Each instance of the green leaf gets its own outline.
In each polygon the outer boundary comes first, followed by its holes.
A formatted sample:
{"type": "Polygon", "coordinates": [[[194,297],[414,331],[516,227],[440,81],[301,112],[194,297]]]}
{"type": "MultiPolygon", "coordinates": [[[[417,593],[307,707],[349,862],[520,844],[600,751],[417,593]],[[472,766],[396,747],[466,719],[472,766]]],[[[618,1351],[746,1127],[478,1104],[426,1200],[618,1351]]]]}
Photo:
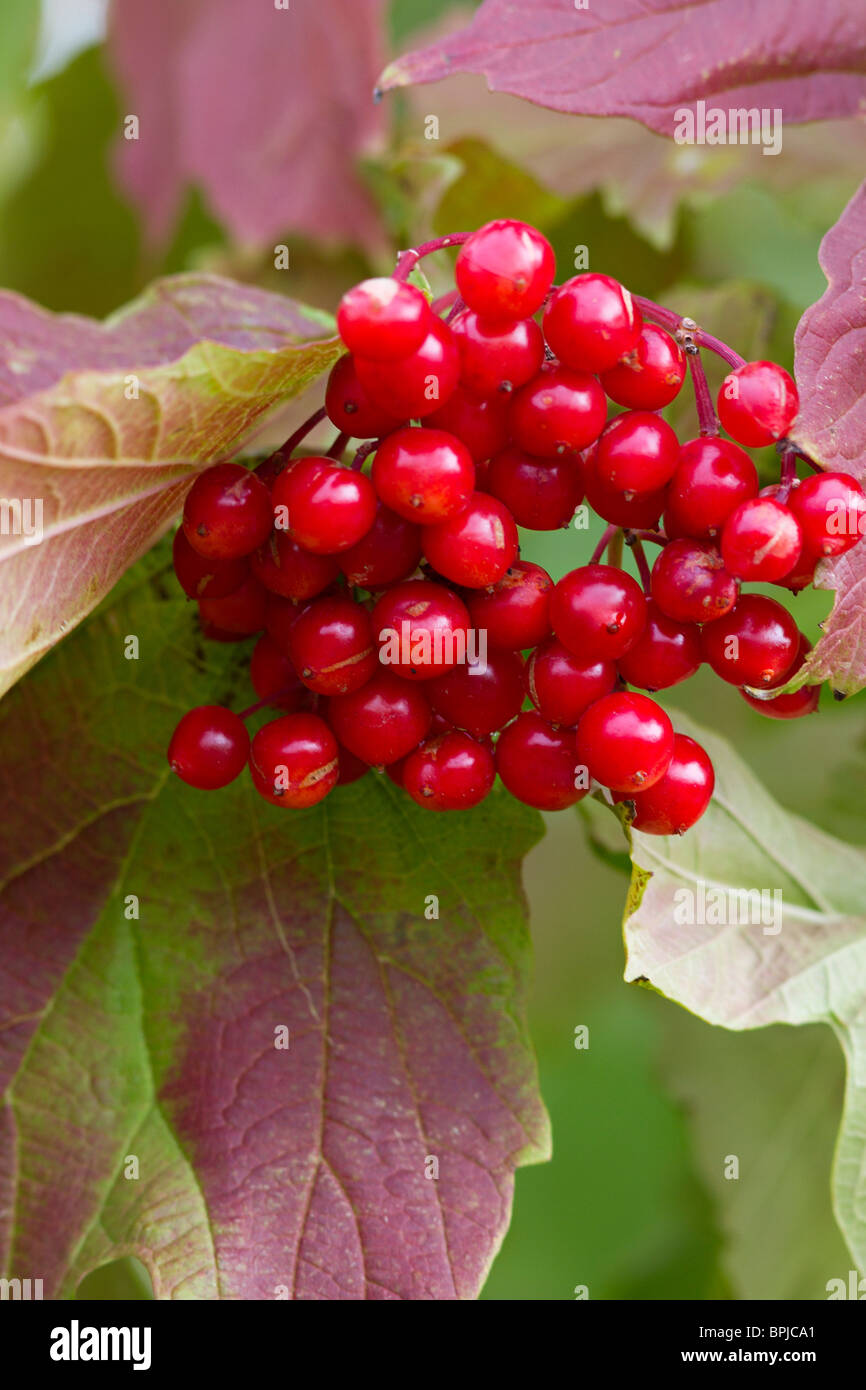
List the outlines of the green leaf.
{"type": "Polygon", "coordinates": [[[517,867],[542,826],[539,816],[500,793],[461,817],[434,816],[401,799],[386,777],[371,773],[308,812],[282,811],[259,798],[246,775],[221,793],[201,794],[170,777],[164,750],[175,721],[192,703],[249,701],[243,648],[200,642],[193,611],[150,558],[141,575],[49,657],[0,706],[4,824],[0,845],[0,899],[4,948],[0,977],[0,1063],[5,1100],[0,1112],[0,1269],[11,1278],[38,1269],[48,1297],[72,1297],[85,1274],[119,1256],[134,1255],[148,1268],[157,1298],[280,1297],[448,1299],[477,1293],[508,1223],[515,1165],[546,1158],[549,1140],[523,1013],[529,942],[517,867]],[[139,660],[123,657],[130,633],[139,640],[139,660]]]}
{"type": "MultiPolygon", "coordinates": [[[[855,1261],[866,1266],[866,892],[866,853],[829,835],[779,806],[725,742],[697,727],[694,735],[708,749],[716,770],[716,792],[704,819],[683,838],[651,837],[632,831],[633,881],[624,924],[627,953],[626,979],[643,981],[711,1023],[739,1031],[778,1022],[795,1025],[823,1021],[833,1026],[848,1066],[844,1111],[833,1177],[835,1213],[855,1261]]],[[[689,733],[695,726],[680,717],[675,721],[689,733]]]]}

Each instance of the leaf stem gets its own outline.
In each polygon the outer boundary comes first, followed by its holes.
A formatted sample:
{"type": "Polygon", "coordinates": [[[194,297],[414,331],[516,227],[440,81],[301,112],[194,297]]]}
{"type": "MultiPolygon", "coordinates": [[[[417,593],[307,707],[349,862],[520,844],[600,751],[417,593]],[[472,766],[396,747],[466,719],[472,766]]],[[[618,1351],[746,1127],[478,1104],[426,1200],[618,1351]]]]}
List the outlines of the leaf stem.
{"type": "Polygon", "coordinates": [[[399,281],[405,281],[420,259],[439,250],[452,246],[460,245],[467,240],[471,233],[465,232],[450,235],[423,243],[418,248],[411,248],[400,253],[393,274],[393,278],[399,281]]]}

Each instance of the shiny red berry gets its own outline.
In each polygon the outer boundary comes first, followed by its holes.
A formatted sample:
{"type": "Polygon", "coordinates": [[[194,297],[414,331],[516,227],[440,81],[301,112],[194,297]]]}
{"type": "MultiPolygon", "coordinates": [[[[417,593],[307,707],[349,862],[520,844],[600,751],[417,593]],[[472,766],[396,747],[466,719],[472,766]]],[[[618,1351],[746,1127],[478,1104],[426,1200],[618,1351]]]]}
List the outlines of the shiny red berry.
{"type": "Polygon", "coordinates": [[[458,596],[444,586],[427,580],[418,579],[404,582],[386,590],[374,606],[371,618],[373,634],[378,644],[379,661],[393,672],[409,680],[428,680],[467,660],[470,647],[470,620],[467,608],[458,596]]]}
{"type": "Polygon", "coordinates": [[[670,763],[663,777],[645,791],[635,793],[631,798],[635,811],[632,827],[646,834],[661,835],[682,834],[696,823],[705,812],[713,794],[715,780],[712,762],[704,749],[690,737],[677,733],[674,737],[674,748],[670,763]]]}
{"type": "Polygon", "coordinates": [[[554,582],[543,568],[531,562],[517,560],[494,587],[470,593],[466,599],[472,621],[476,629],[486,632],[489,646],[515,650],[521,650],[533,647],[550,635],[549,601],[554,582]]]}
{"type": "Polygon", "coordinates": [[[582,661],[590,664],[600,660],[616,661],[638,640],[646,619],[646,600],[639,586],[631,576],[610,565],[590,564],[567,573],[555,587],[550,602],[550,615],[553,631],[566,648],[582,661]]]}
{"type": "Polygon", "coordinates": [[[809,554],[824,557],[832,557],[845,553],[855,545],[866,532],[866,497],[859,483],[848,474],[835,472],[810,475],[792,490],[787,503],[800,525],[809,554]]]}
{"type": "Polygon", "coordinates": [[[731,684],[761,689],[780,684],[785,680],[797,656],[799,645],[799,635],[795,621],[787,610],[774,600],[760,595],[743,595],[732,612],[702,628],[702,647],[704,659],[720,678],[731,684]]]}
{"type": "Polygon", "coordinates": [[[397,418],[388,406],[375,403],[361,384],[358,375],[354,357],[349,353],[338,360],[330,372],[325,393],[325,408],[329,420],[337,429],[355,438],[366,439],[384,436],[400,425],[405,417],[397,418]]]}
{"type": "Polygon", "coordinates": [[[198,605],[201,619],[222,632],[242,636],[249,636],[261,631],[265,623],[267,591],[253,575],[249,575],[240,587],[224,598],[200,600],[198,605]]]}
{"type": "MultiPolygon", "coordinates": [[[[740,693],[750,706],[765,717],[784,720],[799,718],[818,710],[821,688],[820,684],[811,685],[805,684],[794,692],[774,695],[771,688],[757,695],[746,689],[741,689],[740,693]]],[[[784,684],[794,677],[804,664],[811,649],[811,644],[801,632],[799,636],[798,654],[784,678],[784,684]]]]}
{"type": "Polygon", "coordinates": [[[530,225],[511,219],[502,219],[486,224],[473,233],[460,248],[455,267],[455,278],[461,297],[472,310],[491,320],[508,321],[528,318],[540,308],[552,284],[555,271],[555,259],[552,247],[543,235],[530,225]]]}
{"type": "Polygon", "coordinates": [[[238,715],[223,706],[206,705],[191,709],[181,718],[170,740],[167,756],[171,768],[186,784],[200,789],[213,790],[226,786],[235,779],[246,765],[249,749],[249,738],[245,725],[238,715]]]}
{"type": "Polygon", "coordinates": [[[530,655],[525,671],[526,689],[533,704],[544,719],[553,724],[575,725],[590,704],[613,690],[618,675],[613,661],[601,660],[587,664],[573,654],[556,638],[549,638],[530,655]]]}
{"type": "Polygon", "coordinates": [[[302,712],[285,715],[262,726],[254,736],[250,751],[250,769],[255,789],[270,803],[278,807],[297,809],[309,807],[321,801],[336,786],[339,775],[338,747],[333,733],[323,719],[311,713],[302,712]]]}
{"type": "Polygon", "coordinates": [[[343,341],[351,352],[376,360],[389,361],[407,356],[419,347],[429,329],[431,314],[428,302],[421,290],[407,282],[400,282],[391,277],[378,277],[363,281],[348,291],[341,300],[337,312],[337,327],[343,341]]]}
{"type": "Polygon", "coordinates": [[[426,337],[414,352],[395,361],[379,362],[359,356],[355,358],[355,368],[360,382],[372,402],[404,419],[428,416],[448,399],[458,384],[460,361],[456,341],[448,325],[432,315],[426,337]]]}
{"type": "Polygon", "coordinates": [[[640,693],[629,691],[607,694],[588,708],[579,722],[576,735],[577,761],[587,767],[590,776],[613,791],[636,792],[651,786],[663,776],[670,763],[674,746],[674,732],[668,715],[655,701],[640,693]]]}
{"type": "Polygon", "coordinates": [[[689,537],[700,539],[712,539],[717,536],[728,517],[741,503],[756,497],[758,490],[758,475],[753,461],[738,445],[721,438],[698,438],[685,442],[681,448],[677,467],[668,487],[665,511],[665,531],[670,538],[689,537]]]}
{"type": "Polygon", "coordinates": [[[483,490],[498,498],[506,505],[519,526],[540,531],[556,530],[568,525],[583,497],[582,478],[579,460],[572,455],[554,459],[538,459],[512,444],[491,459],[484,478],[483,490]]]}
{"type": "Polygon", "coordinates": [[[480,739],[500,730],[518,714],[524,701],[523,662],[519,652],[498,649],[488,650],[486,658],[473,665],[461,665],[431,681],[425,689],[434,711],[445,718],[452,725],[480,739]]]}
{"type": "Polygon", "coordinates": [[[187,539],[194,550],[206,558],[228,560],[247,555],[261,544],[269,533],[272,525],[270,497],[267,488],[254,473],[239,464],[225,463],[208,468],[198,476],[186,497],[183,515],[183,528],[187,539]]]}
{"type": "Polygon", "coordinates": [[[651,493],[642,493],[629,496],[608,484],[599,474],[597,466],[597,447],[593,447],[582,455],[582,476],[586,502],[595,513],[607,522],[629,529],[655,529],[665,505],[666,490],[662,488],[651,493]]]}
{"type": "Polygon", "coordinates": [[[688,679],[696,673],[703,661],[699,626],[690,622],[680,622],[666,615],[652,599],[647,604],[646,624],[636,642],[618,661],[619,673],[627,683],[651,692],[671,687],[688,679]]]}
{"type": "Polygon", "coordinates": [[[686,374],[686,361],[685,354],[669,333],[655,323],[643,322],[639,339],[620,359],[615,365],[600,376],[601,384],[609,398],[621,406],[636,410],[658,410],[670,404],[678,394],[686,374]]]}
{"type": "Polygon", "coordinates": [[[226,597],[243,583],[249,572],[249,563],[247,557],[225,560],[220,560],[204,557],[191,546],[182,527],[175,534],[173,542],[173,565],[176,577],[187,596],[193,599],[226,597]]]}
{"type": "Polygon", "coordinates": [[[680,622],[705,623],[719,618],[734,608],[739,592],[739,581],[726,568],[718,548],[710,542],[679,539],[670,542],[661,550],[653,566],[651,582],[652,597],[663,613],[680,622]]]}
{"type": "Polygon", "coordinates": [[[727,519],[721,534],[721,554],[727,570],[741,579],[757,582],[772,582],[780,580],[794,569],[802,549],[802,532],[795,514],[788,506],[771,497],[756,497],[740,504],[727,519]]]}
{"type": "Polygon", "coordinates": [[[528,452],[539,457],[554,458],[566,453],[577,453],[599,438],[607,417],[606,399],[603,390],[593,376],[552,362],[545,364],[535,377],[514,394],[509,411],[509,426],[514,442],[528,452]]]}
{"type": "Polygon", "coordinates": [[[339,575],[339,566],[334,556],[315,554],[303,548],[284,531],[275,529],[268,539],[250,558],[251,569],[258,579],[271,593],[290,599],[300,600],[314,597],[328,587],[339,575]]]}
{"type": "Polygon", "coordinates": [[[564,365],[578,371],[596,373],[614,368],[622,356],[637,344],[643,322],[628,291],[609,275],[585,272],[570,279],[554,292],[544,314],[544,334],[552,350],[564,365]]]}
{"type": "Polygon", "coordinates": [[[427,741],[407,757],[402,770],[402,785],[411,798],[420,806],[436,811],[465,810],[479,804],[491,791],[495,778],[495,763],[491,750],[464,732],[454,731],[441,734],[427,741]]]}
{"type": "Polygon", "coordinates": [[[362,606],[346,596],[317,598],[305,608],[291,628],[288,639],[288,653],[301,681],[311,690],[323,695],[340,695],[359,688],[371,678],[378,668],[370,616],[362,606]]]}
{"type": "Polygon", "coordinates": [[[373,527],[354,546],[339,555],[339,565],[349,584],[370,590],[376,589],[409,577],[415,570],[421,558],[421,534],[419,528],[379,502],[373,527]]]}
{"type": "Polygon", "coordinates": [[[540,368],[544,359],[544,341],[540,327],[532,318],[506,323],[487,320],[466,308],[449,323],[460,354],[460,383],[481,398],[501,393],[510,393],[532,379],[540,368]]]}
{"type": "Polygon", "coordinates": [[[509,511],[498,499],[476,491],[464,509],[443,523],[423,527],[422,543],[424,554],[434,570],[453,583],[469,588],[482,588],[498,583],[518,556],[518,530],[509,511]]]}
{"type": "Polygon", "coordinates": [[[798,390],[789,373],[776,363],[761,360],[747,363],[726,375],[718,393],[717,410],[722,427],[740,444],[753,448],[765,446],[786,436],[799,408],[798,390]]]}
{"type": "Polygon", "coordinates": [[[462,510],[467,504],[475,486],[475,466],[469,450],[456,436],[442,430],[421,427],[399,429],[385,439],[377,451],[373,462],[372,479],[379,498],[397,514],[420,525],[440,522],[462,510]]]}
{"type": "Polygon", "coordinates": [[[267,631],[258,639],[250,660],[250,680],[260,700],[268,700],[271,705],[287,712],[293,712],[306,707],[310,699],[308,691],[298,676],[290,659],[284,650],[267,631]]]}
{"type": "Polygon", "coordinates": [[[554,728],[536,712],[523,712],[498,737],[495,753],[497,772],[508,791],[521,802],[545,811],[561,810],[573,805],[586,795],[588,788],[580,774],[576,752],[574,731],[563,727],[554,728]]]}
{"type": "Polygon", "coordinates": [[[304,549],[319,555],[333,555],[354,546],[372,527],[376,513],[376,493],[370,480],[360,472],[342,467],[326,457],[311,456],[295,462],[278,477],[273,488],[274,523],[277,530],[284,532],[304,549]]]}
{"type": "Polygon", "coordinates": [[[464,443],[477,464],[487,459],[504,448],[508,441],[507,416],[509,397],[505,395],[481,399],[459,384],[446,403],[426,417],[427,426],[453,434],[464,443]]]}
{"type": "Polygon", "coordinates": [[[385,766],[405,757],[427,736],[432,718],[431,708],[420,687],[386,670],[381,670],[361,689],[328,701],[328,719],[340,743],[356,756],[372,766],[385,766]]]}
{"type": "Polygon", "coordinates": [[[596,475],[610,488],[630,496],[651,494],[665,487],[675,472],[679,458],[679,442],[673,429],[657,415],[644,411],[630,411],[616,417],[607,424],[599,439],[595,459],[596,475]]]}

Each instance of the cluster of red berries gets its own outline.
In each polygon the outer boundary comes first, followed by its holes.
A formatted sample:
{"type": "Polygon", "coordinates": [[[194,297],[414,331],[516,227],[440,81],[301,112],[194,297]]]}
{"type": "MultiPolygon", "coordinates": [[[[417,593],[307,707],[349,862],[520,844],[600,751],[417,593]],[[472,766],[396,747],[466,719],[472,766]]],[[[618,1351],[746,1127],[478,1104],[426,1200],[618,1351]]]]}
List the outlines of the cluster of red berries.
{"type": "Polygon", "coordinates": [[[667,713],[647,695],[690,678],[704,661],[764,714],[790,719],[816,707],[818,688],[773,695],[803,662],[809,648],[786,608],[762,594],[740,594],[741,581],[771,581],[796,590],[809,582],[818,559],[848,550],[866,526],[866,497],[851,476],[816,472],[799,483],[786,436],[799,404],[793,379],[776,363],[746,362],[669,311],[633,297],[610,276],[586,272],[554,289],[554,255],[544,236],[526,224],[506,219],[401,255],[394,277],[366,280],[343,296],[336,321],[347,351],[330,372],[324,409],[253,472],[234,462],[211,466],[191,486],[173,548],[176,577],[198,605],[204,635],[221,641],[258,635],[249,670],[260,703],[240,716],[220,706],[197,707],[182,718],[168,748],[173,770],[196,788],[224,787],[248,765],[257,791],[278,807],[307,807],[374,767],[381,768],[421,806],[443,810],[471,807],[488,795],[497,774],[514,797],[543,810],[570,807],[596,782],[634,806],[634,826],[651,834],[682,832],[702,815],[713,790],[713,765],[697,742],[674,731],[667,713]],[[554,582],[540,566],[518,559],[518,526],[544,531],[568,525],[583,499],[609,526],[592,562],[554,582]],[[456,291],[434,304],[406,278],[422,253],[457,242],[456,291]],[[682,387],[690,355],[702,435],[682,445],[661,413],[682,387]],[[718,393],[718,417],[731,439],[722,438],[697,352],[712,344],[733,367],[718,393]],[[782,481],[760,492],[755,464],[744,449],[782,440],[782,481]],[[303,437],[325,414],[341,433],[325,456],[291,456],[303,437]],[[621,534],[632,548],[644,585],[601,557],[621,534]],[[242,717],[266,704],[282,712],[249,739],[242,717]],[[351,438],[363,441],[348,467],[342,457],[351,438]],[[643,542],[662,547],[650,572],[643,542]],[[609,401],[625,409],[609,419],[609,401]]]}

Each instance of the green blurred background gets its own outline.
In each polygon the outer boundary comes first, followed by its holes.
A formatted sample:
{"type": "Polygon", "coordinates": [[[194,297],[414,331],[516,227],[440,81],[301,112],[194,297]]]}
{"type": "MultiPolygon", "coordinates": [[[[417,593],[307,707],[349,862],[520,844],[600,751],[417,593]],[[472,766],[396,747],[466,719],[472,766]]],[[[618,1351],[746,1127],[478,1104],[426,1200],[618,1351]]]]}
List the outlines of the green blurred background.
{"type": "MultiPolygon", "coordinates": [[[[622,983],[621,918],[627,883],[625,863],[590,848],[577,813],[548,818],[548,835],[530,855],[524,870],[537,958],[529,1011],[554,1138],[553,1163],[518,1172],[513,1225],[493,1266],[484,1298],[569,1300],[584,1285],[592,1298],[823,1298],[828,1279],[846,1276],[852,1262],[833,1222],[828,1182],[844,1083],[841,1053],[827,1029],[774,1029],[740,1035],[709,1027],[659,996],[622,983]],[[723,1176],[728,1154],[740,1156],[740,1179],[723,1176]],[[589,1028],[589,1048],[575,1049],[575,1028],[589,1028]]],[[[816,248],[862,177],[861,147],[833,126],[786,134],[786,152],[773,162],[756,151],[706,150],[688,167],[672,146],[632,124],[555,117],[487,92],[481,78],[391,96],[386,139],[364,162],[363,175],[381,211],[383,245],[400,246],[505,215],[537,223],[555,244],[562,278],[571,271],[575,245],[589,247],[591,266],[621,278],[634,290],[692,315],[747,356],[769,355],[792,367],[792,334],[801,313],[824,289],[816,248]],[[442,130],[436,143],[423,140],[423,118],[439,112],[442,130]],[[642,171],[655,170],[649,193],[642,171]]],[[[123,108],[98,40],[105,6],[76,0],[40,7],[31,0],[5,0],[0,30],[0,283],[53,308],[103,316],[138,293],[153,275],[200,267],[248,279],[332,310],[342,290],[369,269],[387,270],[388,256],[373,266],[356,246],[325,248],[285,231],[293,269],[289,280],[273,271],[272,248],[235,247],[194,188],[168,246],[145,254],[137,212],[118,189],[110,162],[123,108]]],[[[791,725],[762,719],[733,691],[704,672],[668,700],[729,737],[780,801],[846,839],[866,840],[862,771],[866,721],[862,697],[839,705],[825,690],[819,714],[791,725]]],[[[599,529],[524,536],[524,554],[558,575],[587,559],[599,529]]],[[[453,19],[448,1],[393,0],[385,40],[395,52],[410,46],[441,16],[453,19]]],[[[134,1261],[122,1261],[87,1278],[80,1297],[147,1298],[147,1278],[134,1261]]],[[[812,592],[791,600],[799,624],[814,641],[831,596],[812,592]]],[[[676,404],[670,418],[686,432],[695,429],[688,407],[676,404]]],[[[448,268],[444,255],[430,278],[443,289],[448,268]]],[[[768,450],[761,461],[769,481],[776,457],[768,450]]]]}

